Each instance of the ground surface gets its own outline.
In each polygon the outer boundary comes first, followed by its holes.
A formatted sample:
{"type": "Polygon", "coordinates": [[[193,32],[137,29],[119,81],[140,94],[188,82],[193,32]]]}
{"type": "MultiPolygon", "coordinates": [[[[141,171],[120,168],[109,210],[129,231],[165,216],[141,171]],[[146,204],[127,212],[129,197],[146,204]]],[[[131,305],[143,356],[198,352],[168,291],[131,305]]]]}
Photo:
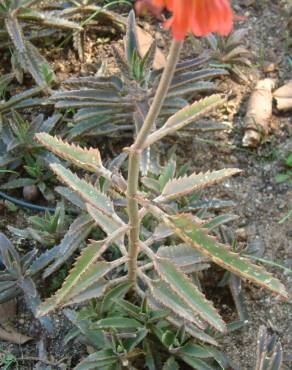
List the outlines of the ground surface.
{"type": "MultiPolygon", "coordinates": [[[[265,62],[275,63],[277,69],[268,76],[275,78],[278,86],[291,79],[292,67],[288,57],[292,52],[287,43],[288,19],[284,12],[285,1],[235,1],[235,7],[239,15],[246,15],[245,27],[250,30],[246,42],[253,55],[254,71],[250,72],[249,84],[230,83],[230,87],[236,98],[228,104],[231,109],[217,115],[217,119],[230,121],[231,128],[229,132],[189,139],[184,142],[182,148],[178,147],[178,154],[191,161],[192,166],[196,171],[229,167],[240,167],[244,174],[212,189],[212,195],[235,201],[236,205],[234,212],[240,217],[232,226],[242,245],[255,242],[261,243],[264,249],[264,258],[281,264],[291,269],[292,247],[292,233],[291,218],[279,225],[279,221],[292,209],[292,190],[289,184],[276,184],[275,177],[283,168],[283,162],[292,148],[292,114],[274,114],[273,121],[275,129],[266,142],[254,150],[241,148],[241,140],[244,132],[243,119],[246,109],[247,99],[257,78],[266,76],[262,70],[265,62]]],[[[284,302],[252,285],[244,284],[244,289],[249,317],[249,324],[246,328],[222,338],[221,343],[223,348],[240,370],[251,369],[254,363],[257,331],[260,325],[264,324],[270,332],[278,335],[282,344],[287,368],[291,368],[292,347],[291,302],[284,302]]],[[[70,326],[62,316],[55,316],[56,330],[50,338],[45,338],[44,334],[39,326],[29,315],[20,300],[16,325],[19,330],[34,338],[33,342],[23,346],[8,345],[3,343],[4,352],[12,352],[17,357],[38,356],[37,345],[40,340],[44,340],[52,363],[64,358],[60,367],[70,369],[77,358],[82,354],[81,344],[75,342],[74,346],[63,345],[64,335],[70,326]]],[[[61,80],[74,75],[86,75],[95,73],[103,60],[107,60],[109,70],[115,70],[110,46],[120,41],[118,37],[114,40],[96,41],[95,35],[88,35],[86,47],[86,63],[81,64],[73,51],[66,48],[46,52],[61,80]]],[[[231,299],[226,299],[226,291],[220,289],[209,287],[211,296],[228,322],[237,318],[231,299]]],[[[0,215],[1,231],[6,231],[6,224],[22,224],[27,215],[24,211],[14,214],[3,208],[0,215]]],[[[142,26],[158,37],[158,44],[164,52],[169,44],[166,32],[156,31],[153,25],[143,21],[142,26]]],[[[291,276],[273,267],[269,267],[287,286],[291,288],[291,276]]],[[[19,362],[19,369],[32,369],[36,361],[19,362]]],[[[189,41],[184,54],[189,57],[194,55],[193,45],[189,41]]]]}

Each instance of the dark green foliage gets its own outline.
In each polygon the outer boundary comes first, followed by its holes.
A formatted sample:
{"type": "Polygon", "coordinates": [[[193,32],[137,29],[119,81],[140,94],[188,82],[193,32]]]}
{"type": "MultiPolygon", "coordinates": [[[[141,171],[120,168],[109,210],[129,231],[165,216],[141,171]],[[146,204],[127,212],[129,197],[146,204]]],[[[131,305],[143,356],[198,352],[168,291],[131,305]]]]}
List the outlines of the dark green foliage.
{"type": "MultiPolygon", "coordinates": [[[[8,301],[13,298],[18,296],[20,294],[24,294],[24,296],[26,303],[35,316],[37,307],[40,304],[41,300],[34,282],[31,276],[30,266],[35,256],[35,251],[31,251],[27,253],[22,257],[20,257],[18,252],[11,242],[4,234],[0,233],[0,251],[1,259],[6,269],[0,272],[0,303],[8,301]]],[[[44,317],[39,319],[44,327],[51,332],[53,328],[50,318],[44,317]]]]}
{"type": "MultiPolygon", "coordinates": [[[[135,14],[131,12],[128,19],[128,24],[124,50],[113,48],[113,53],[120,72],[117,76],[103,77],[91,77],[71,78],[63,83],[64,87],[69,90],[55,92],[50,99],[58,109],[76,109],[77,111],[73,118],[75,124],[68,134],[68,139],[73,140],[83,137],[120,135],[120,131],[134,131],[135,136],[139,130],[153,98],[162,70],[153,70],[153,63],[157,44],[154,41],[144,56],[141,55],[136,31],[135,14]]],[[[158,121],[157,125],[179,109],[187,105],[189,100],[193,100],[195,96],[216,90],[216,85],[208,80],[227,74],[225,70],[218,68],[196,69],[201,67],[209,58],[208,54],[204,54],[195,59],[180,63],[177,67],[177,71],[158,121]]]]}
{"type": "Polygon", "coordinates": [[[187,363],[192,369],[218,369],[227,367],[229,362],[222,352],[208,345],[200,343],[192,339],[183,325],[178,330],[167,321],[170,312],[166,309],[154,310],[150,309],[145,298],[139,306],[131,303],[124,298],[129,288],[129,284],[123,283],[108,290],[103,299],[93,301],[86,307],[77,312],[72,310],[64,310],[66,317],[77,327],[67,334],[65,341],[69,341],[80,335],[84,336],[86,340],[96,351],[80,362],[75,369],[87,369],[103,367],[105,369],[139,369],[146,365],[148,369],[157,370],[162,369],[184,369],[187,363]]]}

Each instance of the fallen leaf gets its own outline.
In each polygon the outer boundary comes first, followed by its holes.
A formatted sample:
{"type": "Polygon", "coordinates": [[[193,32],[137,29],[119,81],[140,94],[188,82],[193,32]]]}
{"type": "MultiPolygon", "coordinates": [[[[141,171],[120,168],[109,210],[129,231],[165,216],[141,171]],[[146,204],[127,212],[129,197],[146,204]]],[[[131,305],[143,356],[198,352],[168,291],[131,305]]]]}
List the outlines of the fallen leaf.
{"type": "Polygon", "coordinates": [[[17,304],[15,299],[12,299],[8,301],[0,304],[0,323],[3,323],[10,319],[17,314],[16,313],[17,304]]]}
{"type": "Polygon", "coordinates": [[[0,327],[0,339],[20,345],[27,343],[27,342],[32,340],[32,338],[18,332],[10,325],[6,324],[5,323],[4,327],[0,327]]]}

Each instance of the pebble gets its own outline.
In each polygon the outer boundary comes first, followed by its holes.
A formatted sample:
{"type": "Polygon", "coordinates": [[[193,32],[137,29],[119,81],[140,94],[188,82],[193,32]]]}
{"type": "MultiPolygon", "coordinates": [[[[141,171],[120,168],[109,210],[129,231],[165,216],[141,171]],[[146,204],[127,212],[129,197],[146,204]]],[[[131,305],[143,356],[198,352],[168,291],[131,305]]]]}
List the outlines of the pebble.
{"type": "Polygon", "coordinates": [[[23,196],[25,200],[33,202],[33,201],[37,200],[40,195],[40,193],[38,187],[35,185],[28,185],[23,187],[23,196]]]}
{"type": "Polygon", "coordinates": [[[248,236],[247,232],[245,228],[238,228],[235,232],[236,239],[239,241],[247,241],[248,236]]]}

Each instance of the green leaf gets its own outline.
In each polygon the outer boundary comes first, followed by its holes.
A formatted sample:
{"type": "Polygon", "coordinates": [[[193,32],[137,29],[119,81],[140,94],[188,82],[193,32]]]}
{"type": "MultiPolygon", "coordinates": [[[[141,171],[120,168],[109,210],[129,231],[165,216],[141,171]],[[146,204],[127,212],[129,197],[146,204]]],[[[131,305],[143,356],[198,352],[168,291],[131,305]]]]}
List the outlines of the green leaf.
{"type": "Polygon", "coordinates": [[[101,304],[100,313],[103,314],[110,310],[111,309],[113,305],[115,300],[119,300],[123,298],[128,291],[131,285],[131,284],[127,282],[118,285],[107,292],[104,297],[101,304]]]}
{"type": "Polygon", "coordinates": [[[114,219],[116,218],[114,209],[111,201],[105,194],[101,192],[94,186],[81,179],[76,175],[66,168],[59,164],[51,164],[50,166],[59,179],[76,192],[83,200],[99,210],[101,212],[114,219]]]}
{"type": "Polygon", "coordinates": [[[167,182],[163,188],[162,194],[155,200],[159,202],[163,200],[163,202],[172,200],[182,196],[188,195],[194,192],[205,188],[223,181],[227,178],[234,175],[239,174],[242,170],[229,168],[216,171],[204,173],[196,174],[189,176],[185,176],[180,178],[172,179],[167,182]]]}
{"type": "Polygon", "coordinates": [[[180,297],[173,289],[171,289],[170,285],[162,281],[158,281],[160,282],[155,282],[151,283],[151,293],[156,301],[162,304],[169,309],[176,315],[186,320],[195,324],[200,328],[204,329],[205,327],[204,323],[198,319],[198,314],[197,310],[194,310],[193,307],[183,300],[180,297]]]}
{"type": "Polygon", "coordinates": [[[213,367],[212,367],[201,359],[195,358],[188,356],[184,355],[180,355],[180,358],[189,365],[195,370],[217,370],[213,367]]]}
{"type": "Polygon", "coordinates": [[[210,111],[222,105],[226,100],[219,95],[215,94],[208,97],[202,99],[180,110],[168,119],[166,123],[158,130],[149,135],[143,147],[143,148],[147,148],[155,142],[161,139],[167,135],[172,134],[186,126],[204,115],[210,111]]]}
{"type": "Polygon", "coordinates": [[[171,159],[168,163],[164,168],[158,180],[160,185],[160,189],[163,189],[165,186],[174,176],[176,168],[176,164],[175,160],[171,159]]]}
{"type": "Polygon", "coordinates": [[[92,148],[82,148],[78,145],[66,143],[63,140],[45,133],[40,133],[35,135],[36,139],[43,145],[55,154],[66,160],[71,162],[77,166],[86,170],[96,173],[99,169],[103,167],[99,150],[92,148]]]}
{"type": "Polygon", "coordinates": [[[166,362],[164,365],[162,370],[179,370],[179,366],[176,361],[174,357],[170,357],[166,362]]]}
{"type": "Polygon", "coordinates": [[[237,219],[238,217],[237,215],[231,214],[222,214],[224,215],[220,215],[213,218],[204,223],[203,227],[209,230],[210,231],[224,224],[237,219]]]}
{"type": "Polygon", "coordinates": [[[136,25],[135,14],[133,10],[129,13],[127,24],[127,31],[125,41],[125,47],[127,58],[128,63],[131,65],[133,62],[134,53],[138,51],[138,41],[136,31],[136,25]]]}
{"type": "MultiPolygon", "coordinates": [[[[111,235],[114,231],[118,230],[120,227],[124,225],[124,222],[114,213],[110,216],[107,215],[97,209],[89,204],[87,204],[86,207],[88,212],[95,222],[107,235],[111,235]]],[[[121,240],[121,243],[123,243],[123,240],[121,240]]]]}
{"type": "Polygon", "coordinates": [[[55,295],[46,300],[39,308],[38,315],[42,316],[60,306],[63,306],[69,303],[72,298],[77,296],[88,288],[89,288],[107,273],[111,270],[111,264],[104,261],[96,262],[100,255],[102,248],[97,248],[96,245],[91,245],[84,250],[77,260],[74,267],[70,272],[60,289],[55,294],[55,295]]]}
{"type": "Polygon", "coordinates": [[[111,328],[120,329],[135,329],[142,328],[142,324],[140,323],[136,320],[131,318],[121,317],[117,316],[113,317],[102,319],[94,323],[94,328],[101,329],[113,329],[111,328]]]}
{"type": "Polygon", "coordinates": [[[12,180],[2,185],[1,184],[1,189],[11,189],[20,188],[26,186],[34,185],[36,182],[36,180],[29,178],[21,178],[13,180],[12,180]]]}
{"type": "Polygon", "coordinates": [[[288,156],[285,162],[285,163],[288,167],[292,167],[292,151],[288,156]]]}
{"type": "Polygon", "coordinates": [[[85,370],[94,369],[92,370],[101,369],[107,369],[118,362],[118,358],[116,354],[110,349],[105,349],[107,350],[102,350],[94,353],[90,355],[80,362],[74,369],[75,370],[85,370]]]}
{"type": "Polygon", "coordinates": [[[201,221],[190,214],[182,214],[177,216],[168,216],[163,219],[166,225],[173,229],[177,236],[178,236],[186,243],[190,245],[205,256],[209,257],[212,261],[242,278],[245,278],[280,295],[287,300],[288,295],[283,285],[279,280],[275,278],[263,268],[252,263],[247,259],[228,249],[228,247],[220,244],[214,237],[208,235],[206,230],[202,229],[201,221]]]}
{"type": "MultiPolygon", "coordinates": [[[[166,259],[156,258],[154,262],[155,268],[159,275],[164,281],[168,283],[172,291],[176,293],[185,304],[186,304],[194,311],[211,325],[221,332],[226,332],[226,326],[222,319],[216,310],[213,306],[212,303],[207,300],[203,294],[198,288],[198,287],[191,282],[184,273],[179,270],[172,262],[166,259]]],[[[180,312],[175,312],[178,314],[180,312]]]]}
{"type": "Polygon", "coordinates": [[[198,252],[191,246],[187,244],[180,244],[172,246],[165,247],[163,246],[159,248],[157,252],[157,256],[169,259],[183,271],[188,273],[193,272],[199,271],[203,269],[208,267],[208,264],[205,264],[210,260],[198,252]]]}

